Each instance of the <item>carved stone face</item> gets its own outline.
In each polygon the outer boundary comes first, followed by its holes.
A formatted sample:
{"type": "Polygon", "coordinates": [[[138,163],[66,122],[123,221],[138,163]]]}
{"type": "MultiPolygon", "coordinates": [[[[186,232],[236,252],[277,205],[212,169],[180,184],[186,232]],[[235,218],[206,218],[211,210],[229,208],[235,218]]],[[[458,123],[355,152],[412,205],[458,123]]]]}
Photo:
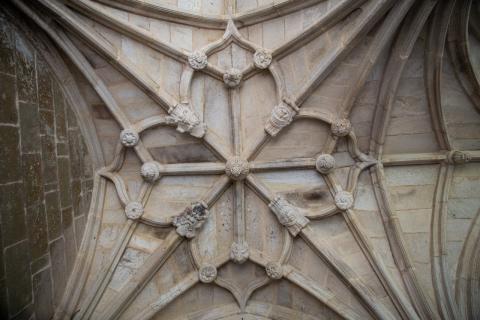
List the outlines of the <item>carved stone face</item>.
{"type": "Polygon", "coordinates": [[[230,255],[231,259],[236,263],[240,264],[245,262],[248,259],[249,255],[249,247],[247,243],[245,242],[239,242],[241,243],[234,242],[231,246],[230,255]]]}
{"type": "Polygon", "coordinates": [[[230,68],[223,76],[223,80],[227,87],[233,88],[238,87],[242,79],[242,74],[240,70],[234,68],[230,68]]]}

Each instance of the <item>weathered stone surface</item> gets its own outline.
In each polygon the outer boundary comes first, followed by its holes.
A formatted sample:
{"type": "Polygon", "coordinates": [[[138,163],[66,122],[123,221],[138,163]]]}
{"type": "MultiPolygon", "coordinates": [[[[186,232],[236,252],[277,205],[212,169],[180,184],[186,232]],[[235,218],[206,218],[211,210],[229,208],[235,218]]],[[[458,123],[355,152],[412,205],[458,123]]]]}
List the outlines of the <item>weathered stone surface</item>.
{"type": "MultiPolygon", "coordinates": [[[[7,74],[0,73],[0,110],[2,111],[0,114],[0,123],[11,124],[16,124],[18,120],[15,92],[16,92],[15,83],[15,77],[7,74]]],[[[1,47],[0,50],[1,53],[1,47]]]]}
{"type": "Polygon", "coordinates": [[[29,38],[33,33],[26,35],[5,18],[4,11],[0,10],[0,198],[0,242],[2,246],[0,257],[0,319],[50,319],[53,315],[53,287],[59,300],[70,270],[73,266],[84,229],[92,188],[92,163],[70,106],[63,100],[63,95],[50,67],[39,52],[44,46],[31,44],[29,38]],[[72,204],[75,208],[77,220],[73,222],[72,204]],[[62,194],[64,209],[62,213],[59,194],[62,194]],[[72,134],[72,139],[67,133],[67,120],[72,134]],[[52,283],[51,274],[56,277],[56,285],[52,283]],[[58,274],[49,270],[52,265],[58,274]],[[63,180],[59,181],[58,170],[63,180]],[[54,85],[56,106],[54,104],[54,85]],[[62,193],[58,188],[63,185],[62,193]],[[60,239],[66,243],[59,244],[60,239]],[[76,180],[71,179],[75,174],[76,180]]]}
{"type": "Polygon", "coordinates": [[[58,305],[62,297],[65,287],[68,276],[67,270],[67,266],[65,258],[65,242],[63,238],[58,238],[58,239],[50,243],[50,248],[51,264],[53,280],[53,300],[55,305],[58,305]]]}
{"type": "Polygon", "coordinates": [[[16,181],[20,180],[21,172],[20,142],[18,128],[9,126],[4,126],[0,125],[0,145],[2,146],[0,149],[0,183],[4,183],[16,181]]]}
{"type": "Polygon", "coordinates": [[[43,184],[42,177],[41,158],[41,154],[22,154],[22,169],[24,185],[25,203],[27,207],[33,205],[40,204],[43,198],[43,184]]]}
{"type": "Polygon", "coordinates": [[[28,230],[29,236],[28,238],[29,240],[31,259],[34,260],[44,255],[48,250],[48,244],[47,223],[45,211],[45,207],[42,203],[38,205],[35,205],[26,209],[26,222],[28,230]]]}
{"type": "Polygon", "coordinates": [[[59,198],[57,190],[46,194],[45,195],[46,214],[48,223],[48,233],[50,241],[56,238],[61,235],[61,214],[59,198]]]}
{"type": "Polygon", "coordinates": [[[14,32],[12,26],[2,17],[0,21],[0,70],[5,73],[12,75],[16,74],[15,73],[15,59],[14,32]]]}
{"type": "Polygon", "coordinates": [[[51,73],[47,64],[43,59],[37,59],[37,75],[38,97],[38,104],[40,109],[45,109],[52,110],[54,105],[53,102],[53,95],[52,78],[51,73]]]}
{"type": "Polygon", "coordinates": [[[17,81],[18,95],[19,100],[32,103],[37,102],[36,80],[35,69],[35,51],[31,44],[27,42],[25,38],[17,34],[15,38],[15,52],[16,54],[15,58],[16,64],[15,68],[17,81]]]}
{"type": "Polygon", "coordinates": [[[3,245],[6,247],[19,241],[26,238],[27,233],[26,230],[26,226],[24,208],[24,199],[23,184],[20,182],[6,185],[0,185],[0,200],[1,224],[3,241],[3,245]]]}
{"type": "Polygon", "coordinates": [[[34,275],[33,276],[33,292],[35,304],[35,310],[36,318],[41,319],[49,319],[52,317],[54,309],[53,310],[52,291],[52,285],[51,272],[50,268],[47,268],[34,275]]]}
{"type": "Polygon", "coordinates": [[[57,165],[55,137],[46,135],[41,137],[42,155],[42,166],[43,180],[44,184],[49,184],[57,182],[57,165]]]}
{"type": "Polygon", "coordinates": [[[8,292],[8,307],[10,315],[14,315],[20,312],[23,308],[29,304],[32,298],[32,286],[30,278],[30,269],[29,265],[30,259],[28,241],[25,240],[5,249],[6,277],[6,285],[8,292]]]}
{"type": "Polygon", "coordinates": [[[67,126],[66,122],[65,103],[64,97],[57,83],[53,88],[54,99],[55,121],[55,132],[57,139],[62,140],[67,139],[67,126]]]}
{"type": "Polygon", "coordinates": [[[62,208],[66,207],[71,206],[72,202],[71,190],[72,190],[71,186],[70,173],[70,163],[68,158],[58,158],[58,177],[59,185],[60,199],[60,203],[62,208]]]}
{"type": "Polygon", "coordinates": [[[33,103],[19,103],[20,123],[22,152],[38,152],[41,150],[40,137],[40,121],[37,104],[33,103]]]}

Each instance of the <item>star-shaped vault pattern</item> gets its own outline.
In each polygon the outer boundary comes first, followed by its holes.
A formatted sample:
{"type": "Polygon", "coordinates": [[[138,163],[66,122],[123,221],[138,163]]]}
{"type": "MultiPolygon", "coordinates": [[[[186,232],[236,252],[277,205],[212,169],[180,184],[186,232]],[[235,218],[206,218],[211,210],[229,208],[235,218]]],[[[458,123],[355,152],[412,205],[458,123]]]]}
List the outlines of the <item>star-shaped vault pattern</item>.
{"type": "MultiPolygon", "coordinates": [[[[288,273],[288,267],[283,266],[289,261],[293,237],[300,235],[308,240],[311,232],[307,227],[310,220],[317,220],[337,214],[343,214],[348,221],[355,221],[352,210],[356,186],[360,173],[365,169],[376,164],[376,160],[361,152],[353,129],[348,118],[339,118],[327,112],[302,110],[301,105],[305,92],[301,91],[294,97],[287,95],[282,74],[272,53],[243,38],[236,28],[231,19],[222,38],[188,55],[188,68],[185,68],[181,77],[180,98],[181,102],[168,109],[169,116],[153,116],[132,125],[123,119],[123,127],[112,164],[101,171],[101,175],[114,183],[118,196],[125,208],[125,213],[132,228],[138,222],[160,227],[169,226],[173,223],[178,233],[170,246],[175,247],[182,238],[192,239],[201,229],[202,220],[198,220],[190,214],[195,206],[201,206],[208,219],[208,211],[230,186],[234,189],[234,233],[229,255],[219,257],[213,262],[203,258],[196,245],[190,245],[191,254],[199,271],[199,282],[214,282],[232,293],[240,307],[244,309],[249,297],[255,290],[288,273]],[[192,232],[187,233],[178,227],[182,224],[169,218],[159,222],[142,218],[143,208],[156,181],[166,176],[201,174],[220,175],[208,192],[179,215],[187,219],[192,232]],[[230,93],[231,125],[233,132],[233,150],[224,150],[221,142],[209,137],[207,125],[201,122],[190,105],[190,88],[194,72],[203,72],[223,80],[230,93]],[[283,170],[300,170],[313,169],[323,176],[334,201],[313,212],[297,207],[273,192],[257,177],[255,173],[283,170]],[[239,93],[242,83],[263,70],[269,71],[275,81],[278,103],[272,106],[271,116],[265,124],[264,133],[250,149],[246,149],[242,140],[239,93]],[[223,162],[161,164],[154,160],[142,143],[141,132],[156,126],[175,126],[177,131],[197,137],[223,162]],[[257,154],[287,126],[293,126],[298,119],[313,119],[330,126],[331,132],[321,153],[315,158],[289,158],[270,161],[256,161],[257,154]],[[276,261],[269,257],[269,253],[249,248],[246,237],[245,200],[245,188],[250,188],[267,204],[280,223],[286,229],[281,258],[276,261]],[[229,261],[240,264],[250,261],[264,268],[267,278],[263,281],[252,283],[246,292],[239,291],[234,284],[222,279],[215,279],[216,271],[229,261]],[[254,62],[241,70],[232,69],[224,70],[208,62],[208,56],[226,47],[233,42],[252,53],[254,62]],[[117,172],[121,167],[126,148],[133,148],[143,163],[140,173],[145,180],[136,198],[130,198],[125,183],[117,172]],[[341,137],[348,139],[348,150],[355,162],[351,167],[345,191],[335,177],[335,158],[331,155],[341,137]],[[151,174],[146,173],[147,167],[151,167],[151,174]]],[[[127,229],[119,241],[125,246],[131,233],[127,229]]],[[[118,312],[117,308],[109,312],[118,312]]],[[[164,256],[158,256],[160,261],[164,256]]]]}
{"type": "MultiPolygon", "coordinates": [[[[196,23],[225,31],[222,37],[192,51],[181,49],[155,38],[137,26],[127,24],[95,1],[85,0],[69,1],[68,7],[58,1],[38,0],[40,6],[54,15],[63,27],[74,35],[74,39],[50,20],[42,18],[23,1],[15,0],[15,4],[51,37],[94,89],[121,129],[110,164],[98,170],[97,185],[112,182],[127,221],[115,236],[109,257],[96,268],[98,272],[88,284],[88,291],[72,287],[77,283],[85,285],[90,264],[82,260],[70,285],[71,297],[65,299],[56,317],[61,319],[64,311],[76,319],[88,319],[94,316],[103,319],[119,319],[156,274],[185,243],[194,269],[146,307],[135,314],[134,319],[150,319],[198,283],[219,286],[230,292],[241,312],[246,311],[250,297],[259,289],[275,282],[285,280],[300,287],[342,319],[364,319],[351,304],[294,266],[291,260],[294,242],[301,238],[354,295],[370,317],[382,319],[394,319],[393,311],[403,319],[417,319],[420,315],[431,314],[429,299],[421,290],[399,234],[397,217],[393,215],[383,186],[383,166],[431,163],[440,163],[442,174],[448,176],[454,165],[480,159],[477,151],[454,151],[447,135],[442,133],[443,114],[436,110],[434,120],[441,151],[437,153],[383,155],[386,125],[405,60],[435,5],[435,1],[418,4],[418,10],[409,15],[409,27],[404,36],[397,39],[387,66],[390,71],[383,81],[378,98],[381,108],[375,116],[374,132],[369,154],[363,153],[350,119],[354,105],[376,61],[394,37],[403,19],[414,6],[415,1],[339,1],[325,14],[298,34],[274,49],[265,48],[245,38],[237,28],[250,19],[250,15],[231,15],[218,21],[189,16],[196,23]],[[182,65],[178,99],[152,79],[114,45],[101,36],[71,9],[142,43],[151,49],[173,59],[182,65]],[[370,169],[391,243],[395,244],[393,255],[402,268],[403,286],[399,286],[363,229],[354,208],[360,174],[366,169],[370,169]],[[161,115],[150,116],[133,123],[83,52],[76,49],[79,38],[139,88],[165,112],[161,115]],[[294,90],[287,90],[286,77],[279,61],[299,49],[332,27],[355,18],[355,27],[342,35],[339,46],[325,54],[325,59],[308,72],[310,76],[294,90]],[[351,82],[349,89],[339,102],[335,113],[323,108],[304,108],[304,104],[328,75],[376,24],[377,29],[351,82]],[[205,193],[181,211],[153,217],[145,213],[153,191],[165,179],[172,176],[215,176],[215,180],[205,193]],[[348,227],[386,296],[382,302],[354,268],[341,259],[331,245],[317,236],[313,224],[332,217],[340,217],[348,227]],[[161,127],[173,127],[179,134],[192,136],[214,155],[215,161],[190,163],[165,163],[155,160],[143,139],[146,132],[161,127]],[[231,139],[219,136],[196,110],[192,95],[194,78],[198,73],[223,83],[228,92],[228,126],[231,130],[231,139]],[[102,305],[101,312],[97,310],[136,230],[144,224],[160,232],[166,232],[160,244],[118,291],[114,300],[102,305]],[[261,176],[271,172],[288,172],[294,174],[306,171],[325,182],[328,199],[315,209],[300,207],[283,194],[271,189],[261,176]],[[242,116],[241,88],[259,74],[269,75],[274,82],[275,93],[271,98],[271,110],[259,135],[245,142],[245,120],[242,116]],[[259,156],[273,143],[282,143],[281,136],[306,119],[329,129],[322,147],[314,157],[296,157],[292,153],[273,160],[266,160],[259,156]],[[249,245],[247,237],[247,192],[253,192],[269,208],[268,212],[282,228],[281,253],[276,255],[249,245]],[[201,249],[198,239],[208,222],[219,210],[212,210],[228,189],[232,191],[233,241],[226,246],[229,250],[212,258],[201,249]],[[212,57],[234,44],[250,56],[243,68],[224,68],[212,62],[212,57]],[[222,269],[231,264],[241,268],[250,263],[263,269],[262,274],[242,286],[222,276],[222,269]],[[121,173],[126,157],[133,150],[140,160],[136,173],[142,180],[137,194],[131,194],[121,173]],[[336,151],[339,144],[344,144],[352,161],[339,167],[336,151]],[[348,171],[346,182],[339,182],[338,170],[348,171]],[[404,291],[409,292],[415,301],[408,301],[404,291]]],[[[266,17],[283,14],[282,9],[293,12],[308,6],[307,2],[286,1],[285,8],[282,4],[261,14],[266,17]]],[[[90,247],[84,250],[91,264],[95,250],[90,247]]],[[[428,89],[433,102],[437,98],[438,90],[428,89]]],[[[443,269],[444,261],[434,268],[443,269]]],[[[438,191],[438,200],[446,193],[438,191]]],[[[137,3],[137,11],[144,7],[137,3]]],[[[95,234],[89,241],[97,241],[95,234]]],[[[439,88],[436,82],[431,88],[439,88]]]]}

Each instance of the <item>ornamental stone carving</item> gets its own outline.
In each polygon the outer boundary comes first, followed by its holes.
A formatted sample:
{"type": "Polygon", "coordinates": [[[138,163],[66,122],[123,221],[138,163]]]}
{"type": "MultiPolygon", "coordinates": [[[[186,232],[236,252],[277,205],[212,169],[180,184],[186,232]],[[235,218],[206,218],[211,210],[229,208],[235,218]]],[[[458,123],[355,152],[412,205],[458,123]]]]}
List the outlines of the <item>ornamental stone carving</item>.
{"type": "Polygon", "coordinates": [[[182,133],[187,132],[197,137],[202,137],[205,132],[205,127],[201,122],[198,117],[189,105],[180,103],[168,110],[169,114],[166,119],[169,124],[177,124],[177,131],[182,133]]]}
{"type": "Polygon", "coordinates": [[[340,191],[338,192],[337,192],[334,199],[335,201],[336,206],[341,210],[346,210],[351,208],[353,204],[354,200],[352,195],[350,192],[344,191],[340,191]]]}
{"type": "Polygon", "coordinates": [[[351,125],[350,121],[347,119],[337,119],[331,123],[331,131],[333,135],[340,137],[347,136],[350,132],[352,128],[351,125]]]}
{"type": "Polygon", "coordinates": [[[454,150],[449,153],[447,157],[447,161],[452,164],[464,164],[471,161],[471,155],[465,152],[459,151],[454,150]]]}
{"type": "Polygon", "coordinates": [[[152,162],[147,162],[142,165],[141,170],[141,175],[145,181],[150,182],[155,182],[160,176],[160,165],[159,163],[155,161],[150,161],[152,162]]]}
{"type": "Polygon", "coordinates": [[[201,227],[207,218],[209,213],[206,205],[202,202],[197,202],[188,207],[184,211],[180,216],[176,216],[173,220],[173,224],[176,228],[176,232],[180,235],[190,239],[196,236],[196,230],[201,227]]]}
{"type": "Polygon", "coordinates": [[[266,273],[269,278],[277,280],[282,278],[283,276],[283,269],[282,265],[276,262],[268,262],[265,267],[265,269],[266,273]]]}
{"type": "Polygon", "coordinates": [[[242,75],[241,71],[235,68],[231,68],[223,75],[223,79],[226,86],[230,88],[234,88],[238,86],[240,83],[242,79],[242,75]]]}
{"type": "Polygon", "coordinates": [[[207,57],[205,53],[201,51],[196,51],[192,53],[191,53],[188,58],[189,65],[195,70],[201,70],[205,68],[207,66],[208,62],[207,57]]]}
{"type": "Polygon", "coordinates": [[[331,172],[335,167],[335,159],[332,155],[328,154],[322,154],[317,157],[316,162],[316,168],[319,172],[323,174],[327,174],[331,172]]]}
{"type": "Polygon", "coordinates": [[[205,264],[207,265],[202,265],[199,270],[199,280],[204,283],[210,283],[214,281],[216,279],[217,275],[217,269],[214,265],[210,264],[205,264]]]}
{"type": "Polygon", "coordinates": [[[286,227],[292,236],[296,236],[309,222],[309,221],[303,214],[299,212],[298,208],[297,208],[292,205],[287,201],[278,195],[269,205],[270,209],[274,212],[278,219],[280,223],[286,227]]]}
{"type": "Polygon", "coordinates": [[[230,258],[236,263],[241,264],[245,262],[248,259],[249,255],[249,250],[248,243],[244,241],[242,242],[236,242],[232,243],[230,253],[230,258]]]}
{"type": "Polygon", "coordinates": [[[120,136],[121,143],[126,147],[132,147],[136,145],[138,143],[139,139],[139,134],[135,131],[131,129],[125,129],[121,131],[120,136]]]}
{"type": "Polygon", "coordinates": [[[127,218],[134,220],[136,220],[139,218],[140,218],[144,211],[143,205],[139,202],[135,201],[131,201],[133,202],[129,202],[125,207],[125,211],[127,218]]]}
{"type": "Polygon", "coordinates": [[[276,105],[273,109],[270,117],[265,126],[265,130],[268,134],[272,136],[276,136],[280,131],[282,129],[293,121],[294,117],[296,114],[296,110],[289,105],[289,104],[285,102],[281,102],[280,104],[276,105]]]}
{"type": "Polygon", "coordinates": [[[270,52],[264,49],[258,49],[254,54],[253,59],[255,66],[260,69],[264,69],[268,68],[272,61],[272,56],[270,52]]]}
{"type": "Polygon", "coordinates": [[[236,156],[229,159],[228,160],[225,167],[225,174],[234,180],[242,180],[248,175],[249,171],[249,163],[245,160],[239,157],[236,156]]]}

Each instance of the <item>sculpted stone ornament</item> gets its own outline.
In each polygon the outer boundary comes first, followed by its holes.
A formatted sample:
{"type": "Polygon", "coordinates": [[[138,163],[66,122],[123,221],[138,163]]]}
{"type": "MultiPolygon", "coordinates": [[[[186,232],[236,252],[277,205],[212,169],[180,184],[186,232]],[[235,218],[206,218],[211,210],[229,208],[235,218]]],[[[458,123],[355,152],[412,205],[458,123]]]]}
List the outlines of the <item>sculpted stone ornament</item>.
{"type": "Polygon", "coordinates": [[[217,275],[217,269],[214,265],[208,264],[204,265],[202,265],[199,270],[199,280],[203,283],[210,283],[214,281],[216,279],[217,275]]]}
{"type": "Polygon", "coordinates": [[[265,126],[265,131],[273,137],[277,135],[284,127],[290,124],[293,120],[297,112],[296,108],[293,103],[289,103],[286,99],[273,108],[271,115],[265,126]]]}
{"type": "Polygon", "coordinates": [[[344,191],[340,191],[338,192],[337,192],[334,199],[335,201],[336,206],[341,210],[346,210],[351,208],[353,204],[354,200],[352,195],[350,192],[344,191]]]}
{"type": "Polygon", "coordinates": [[[269,278],[277,280],[282,278],[283,276],[283,269],[282,265],[276,262],[268,262],[265,267],[266,273],[269,278]]]}
{"type": "Polygon", "coordinates": [[[351,125],[350,121],[347,119],[337,119],[331,123],[331,131],[333,135],[340,137],[347,136],[350,132],[352,128],[351,125]]]}
{"type": "Polygon", "coordinates": [[[255,66],[260,69],[264,69],[268,68],[272,61],[272,56],[270,52],[264,49],[258,49],[254,54],[253,59],[255,66]]]}
{"type": "Polygon", "coordinates": [[[248,244],[244,241],[240,243],[235,242],[231,244],[230,258],[236,263],[241,264],[243,263],[248,259],[249,255],[249,249],[248,244]]]}
{"type": "Polygon", "coordinates": [[[201,227],[207,218],[209,213],[206,205],[202,202],[197,202],[188,207],[184,211],[180,216],[176,216],[173,220],[173,224],[176,228],[176,232],[180,235],[190,239],[196,236],[196,230],[201,227]]]}
{"type": "Polygon", "coordinates": [[[292,236],[296,236],[310,221],[295,207],[282,197],[278,196],[269,204],[269,208],[274,212],[278,219],[280,223],[286,227],[292,236]]]}
{"type": "Polygon", "coordinates": [[[168,112],[169,116],[166,117],[167,123],[177,125],[177,131],[182,133],[187,132],[191,134],[196,137],[202,137],[205,133],[205,126],[201,122],[198,117],[192,109],[188,104],[179,103],[175,106],[170,108],[168,112]]]}
{"type": "Polygon", "coordinates": [[[231,68],[223,75],[223,79],[226,86],[230,88],[234,88],[238,86],[239,85],[241,81],[243,76],[240,70],[239,70],[235,68],[231,68]]]}
{"type": "Polygon", "coordinates": [[[205,53],[201,51],[196,51],[192,53],[191,53],[188,58],[189,65],[195,70],[201,70],[205,68],[207,66],[208,62],[207,57],[205,53]]]}
{"type": "Polygon", "coordinates": [[[141,175],[145,181],[150,182],[154,182],[159,179],[160,175],[160,165],[157,161],[153,161],[151,162],[147,162],[142,165],[141,170],[141,175]]]}
{"type": "Polygon", "coordinates": [[[329,154],[322,154],[317,157],[316,162],[316,168],[319,172],[323,174],[327,174],[331,172],[335,167],[335,158],[329,154]]]}
{"type": "Polygon", "coordinates": [[[248,175],[249,171],[249,163],[245,160],[239,157],[236,156],[229,159],[228,160],[225,167],[225,174],[234,180],[242,180],[248,175]]]}
{"type": "Polygon", "coordinates": [[[125,207],[125,211],[127,218],[134,220],[136,220],[139,218],[140,218],[144,211],[143,205],[139,202],[135,201],[130,201],[125,207]]]}
{"type": "Polygon", "coordinates": [[[471,155],[465,152],[459,151],[454,150],[449,153],[447,157],[447,161],[452,164],[464,164],[471,161],[471,155]]]}
{"type": "Polygon", "coordinates": [[[139,134],[135,131],[131,129],[125,129],[121,131],[120,136],[121,143],[126,147],[132,147],[136,145],[138,143],[139,139],[139,134]]]}

